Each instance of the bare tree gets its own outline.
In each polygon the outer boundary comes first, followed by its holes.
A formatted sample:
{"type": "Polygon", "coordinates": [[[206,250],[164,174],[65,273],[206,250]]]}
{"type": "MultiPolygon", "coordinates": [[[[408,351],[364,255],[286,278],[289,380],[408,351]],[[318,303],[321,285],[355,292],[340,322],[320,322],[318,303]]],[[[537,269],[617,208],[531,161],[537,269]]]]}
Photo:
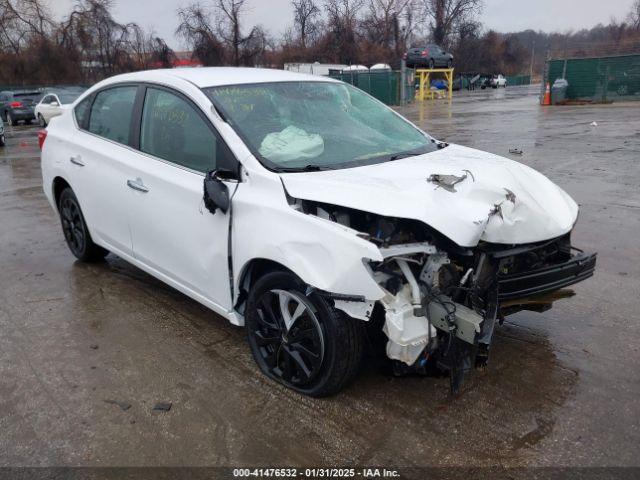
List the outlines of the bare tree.
{"type": "Polygon", "coordinates": [[[318,25],[318,20],[321,13],[320,9],[316,4],[314,0],[293,0],[292,3],[294,10],[294,26],[299,36],[301,48],[306,49],[307,47],[308,39],[317,33],[318,25]]]}
{"type": "Polygon", "coordinates": [[[630,27],[640,31],[640,0],[635,0],[628,15],[628,20],[630,27]]]}
{"type": "Polygon", "coordinates": [[[53,26],[53,22],[47,8],[42,0],[0,0],[0,48],[3,50],[10,50],[17,55],[32,40],[37,37],[41,38],[47,36],[51,31],[53,26]]]}
{"type": "Polygon", "coordinates": [[[424,16],[430,19],[433,41],[441,45],[446,44],[451,35],[462,22],[467,21],[479,13],[483,6],[483,0],[422,0],[424,16]]]}
{"type": "Polygon", "coordinates": [[[136,37],[140,38],[141,32],[136,23],[120,24],[113,19],[111,12],[113,4],[112,0],[77,0],[76,5],[66,21],[62,23],[60,35],[62,44],[68,51],[76,51],[80,58],[83,69],[88,72],[89,80],[93,80],[125,71],[136,69],[140,59],[135,56],[133,46],[136,42],[136,37]]]}
{"type": "Polygon", "coordinates": [[[403,13],[410,2],[407,0],[369,0],[368,13],[362,23],[363,29],[372,40],[380,43],[387,48],[392,48],[399,42],[400,30],[400,24],[403,13]]]}
{"type": "Polygon", "coordinates": [[[358,48],[356,35],[358,24],[358,20],[365,2],[365,0],[326,0],[324,4],[328,19],[328,23],[330,30],[328,33],[331,37],[329,41],[334,59],[344,63],[353,63],[357,61],[358,57],[358,48]]]}
{"type": "Polygon", "coordinates": [[[163,38],[151,35],[149,39],[149,44],[150,58],[153,65],[156,65],[162,68],[168,68],[172,67],[176,57],[175,53],[167,44],[163,38]]]}
{"type": "Polygon", "coordinates": [[[198,4],[193,4],[185,8],[178,11],[179,24],[177,28],[176,33],[186,40],[191,48],[193,57],[198,59],[203,65],[210,66],[224,64],[225,54],[224,47],[219,39],[212,25],[212,21],[210,13],[198,4]]]}
{"type": "Polygon", "coordinates": [[[244,45],[253,41],[253,37],[258,33],[255,26],[247,36],[243,36],[241,26],[242,17],[245,12],[245,6],[246,0],[218,0],[218,8],[221,14],[219,33],[225,41],[230,46],[232,53],[232,63],[237,66],[241,64],[241,57],[244,56],[246,62],[246,52],[241,52],[244,45]]]}

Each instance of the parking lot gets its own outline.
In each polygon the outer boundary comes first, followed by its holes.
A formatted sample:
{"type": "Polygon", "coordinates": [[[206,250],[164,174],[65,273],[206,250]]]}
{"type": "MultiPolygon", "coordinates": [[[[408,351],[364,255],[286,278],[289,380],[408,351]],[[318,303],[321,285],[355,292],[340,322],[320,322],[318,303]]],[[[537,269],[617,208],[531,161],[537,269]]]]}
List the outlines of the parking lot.
{"type": "Polygon", "coordinates": [[[7,127],[7,145],[0,154],[0,464],[15,466],[181,466],[291,465],[454,466],[640,466],[640,261],[640,123],[638,103],[541,108],[537,103],[538,86],[458,93],[451,104],[446,101],[409,105],[398,110],[437,138],[504,155],[536,168],[567,191],[582,207],[572,243],[599,254],[596,277],[575,286],[576,296],[561,301],[546,313],[523,312],[509,318],[497,333],[488,370],[469,375],[459,398],[450,398],[448,378],[392,377],[372,363],[346,392],[325,400],[305,398],[266,379],[254,365],[242,329],[232,326],[202,306],[114,256],[99,264],[78,264],[66,248],[57,218],[42,194],[36,127],[7,127]],[[172,402],[170,411],[152,410],[157,402],[172,402]],[[510,148],[522,149],[523,155],[509,154],[510,148]]]}

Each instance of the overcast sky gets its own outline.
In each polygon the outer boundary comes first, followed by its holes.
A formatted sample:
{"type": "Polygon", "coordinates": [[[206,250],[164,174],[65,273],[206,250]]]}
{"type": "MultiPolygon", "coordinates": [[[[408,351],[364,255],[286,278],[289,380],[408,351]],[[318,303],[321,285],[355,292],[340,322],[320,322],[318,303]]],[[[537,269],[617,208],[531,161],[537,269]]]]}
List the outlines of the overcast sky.
{"type": "MultiPolygon", "coordinates": [[[[612,17],[622,21],[630,9],[633,0],[485,0],[485,7],[481,17],[485,28],[492,28],[502,32],[517,31],[530,28],[537,30],[562,32],[591,27],[599,23],[608,23],[612,17]]],[[[115,0],[114,16],[120,23],[135,22],[146,28],[154,28],[159,36],[164,37],[172,48],[181,48],[180,41],[173,36],[177,24],[176,11],[179,7],[189,4],[191,0],[115,0]]],[[[274,35],[279,35],[292,23],[291,0],[248,0],[249,7],[246,18],[247,24],[261,24],[274,35]]],[[[48,0],[52,11],[60,18],[67,15],[75,0],[48,0]]],[[[208,0],[200,0],[201,4],[206,4],[208,0]]]]}

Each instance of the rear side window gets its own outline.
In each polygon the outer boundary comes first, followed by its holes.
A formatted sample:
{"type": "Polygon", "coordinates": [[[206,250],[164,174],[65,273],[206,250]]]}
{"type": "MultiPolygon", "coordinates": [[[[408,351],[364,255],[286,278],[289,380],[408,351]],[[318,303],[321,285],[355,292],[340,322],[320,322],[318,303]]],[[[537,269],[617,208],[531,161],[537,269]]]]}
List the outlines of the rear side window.
{"type": "Polygon", "coordinates": [[[78,123],[79,127],[86,130],[88,126],[89,115],[92,99],[92,95],[86,98],[75,107],[74,111],[77,123],[78,123]]]}
{"type": "Polygon", "coordinates": [[[162,89],[148,88],[143,109],[140,142],[140,150],[157,157],[199,172],[207,172],[215,169],[220,163],[220,155],[230,155],[222,143],[193,105],[181,97],[162,89]]]}
{"type": "Polygon", "coordinates": [[[88,131],[105,138],[123,144],[129,144],[129,138],[130,126],[135,98],[137,90],[137,86],[125,86],[112,88],[99,92],[96,96],[91,109],[89,121],[88,131]]]}

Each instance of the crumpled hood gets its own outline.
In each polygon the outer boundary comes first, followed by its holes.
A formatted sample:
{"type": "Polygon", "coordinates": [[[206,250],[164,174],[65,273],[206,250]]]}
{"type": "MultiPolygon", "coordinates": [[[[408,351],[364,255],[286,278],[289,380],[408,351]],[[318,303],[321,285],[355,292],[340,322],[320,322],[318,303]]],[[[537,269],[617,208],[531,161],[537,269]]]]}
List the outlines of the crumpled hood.
{"type": "Polygon", "coordinates": [[[440,150],[419,156],[368,166],[328,171],[281,174],[281,178],[289,195],[297,198],[348,207],[385,216],[419,220],[431,226],[461,246],[473,247],[481,240],[494,243],[517,244],[541,241],[560,236],[571,230],[577,218],[578,206],[565,192],[540,173],[522,164],[496,155],[457,145],[451,145],[440,150]],[[427,180],[432,175],[464,175],[468,177],[454,186],[454,192],[427,180]]]}

